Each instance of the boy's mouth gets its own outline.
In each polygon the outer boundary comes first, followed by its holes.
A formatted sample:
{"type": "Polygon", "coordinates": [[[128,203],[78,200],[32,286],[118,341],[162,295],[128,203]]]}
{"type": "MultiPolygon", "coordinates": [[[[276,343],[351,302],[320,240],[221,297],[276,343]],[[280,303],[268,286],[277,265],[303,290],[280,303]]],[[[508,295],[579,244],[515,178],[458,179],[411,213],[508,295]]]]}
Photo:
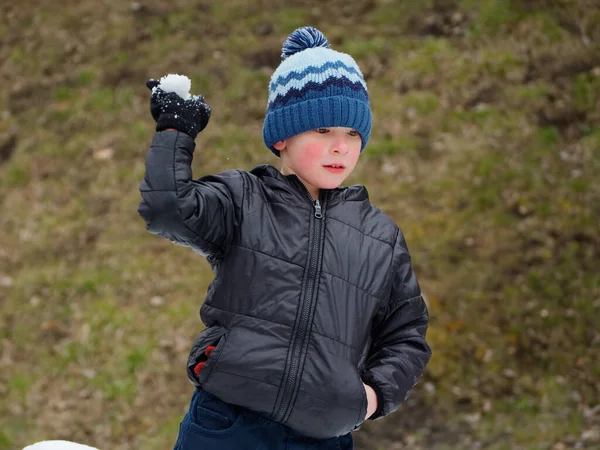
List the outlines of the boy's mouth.
{"type": "Polygon", "coordinates": [[[325,165],[323,166],[325,169],[332,173],[340,173],[344,171],[345,167],[343,164],[333,163],[335,164],[325,165]]]}

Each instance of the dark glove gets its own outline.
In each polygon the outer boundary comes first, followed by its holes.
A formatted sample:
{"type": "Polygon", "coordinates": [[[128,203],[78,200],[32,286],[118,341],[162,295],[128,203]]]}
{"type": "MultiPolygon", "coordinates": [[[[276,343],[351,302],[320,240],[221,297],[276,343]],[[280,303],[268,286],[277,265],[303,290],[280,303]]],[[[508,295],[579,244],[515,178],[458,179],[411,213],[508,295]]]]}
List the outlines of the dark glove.
{"type": "Polygon", "coordinates": [[[156,131],[161,131],[168,128],[173,128],[189,135],[194,139],[207,125],[210,118],[211,110],[202,96],[195,96],[187,100],[183,100],[179,95],[173,92],[167,93],[157,86],[161,83],[157,80],[150,79],[146,82],[146,86],[152,91],[150,102],[150,108],[152,116],[156,122],[156,131]]]}

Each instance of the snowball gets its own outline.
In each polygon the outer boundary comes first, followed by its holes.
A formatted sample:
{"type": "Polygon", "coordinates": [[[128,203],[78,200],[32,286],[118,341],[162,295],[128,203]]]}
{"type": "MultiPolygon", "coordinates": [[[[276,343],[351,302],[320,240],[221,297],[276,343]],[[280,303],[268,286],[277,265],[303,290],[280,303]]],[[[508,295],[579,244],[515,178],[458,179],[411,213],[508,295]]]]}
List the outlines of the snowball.
{"type": "Polygon", "coordinates": [[[68,441],[60,440],[54,440],[52,441],[43,441],[26,447],[22,450],[97,450],[97,449],[84,445],[68,441]]]}
{"type": "Polygon", "coordinates": [[[187,100],[193,98],[190,94],[191,85],[191,81],[188,77],[184,75],[172,74],[168,74],[160,79],[159,87],[166,92],[173,92],[180,96],[182,99],[187,100]]]}

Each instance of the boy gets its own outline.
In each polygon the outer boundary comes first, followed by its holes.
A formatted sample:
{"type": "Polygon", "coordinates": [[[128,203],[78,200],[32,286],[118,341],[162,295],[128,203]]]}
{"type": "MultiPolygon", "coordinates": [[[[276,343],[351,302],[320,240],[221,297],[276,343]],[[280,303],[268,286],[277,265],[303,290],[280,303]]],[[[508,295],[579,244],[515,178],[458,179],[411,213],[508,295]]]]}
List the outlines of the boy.
{"type": "Polygon", "coordinates": [[[421,375],[432,353],[425,340],[428,316],[402,232],[394,222],[370,203],[364,186],[339,187],[353,170],[370,136],[371,114],[365,79],[351,56],[331,50],[325,37],[315,28],[305,27],[292,32],[284,44],[281,64],[272,76],[263,133],[265,145],[281,160],[281,170],[265,164],[248,171],[233,170],[192,180],[191,165],[195,137],[208,124],[210,109],[201,98],[184,101],[175,94],[162,91],[154,79],[146,83],[152,89],[151,112],[158,125],[147,159],[139,209],[149,231],[206,256],[215,275],[199,313],[206,327],[193,344],[187,366],[188,379],[196,386],[189,409],[182,422],[175,450],[248,449],[353,449],[351,433],[367,419],[375,420],[394,412],[408,396],[421,375]]]}

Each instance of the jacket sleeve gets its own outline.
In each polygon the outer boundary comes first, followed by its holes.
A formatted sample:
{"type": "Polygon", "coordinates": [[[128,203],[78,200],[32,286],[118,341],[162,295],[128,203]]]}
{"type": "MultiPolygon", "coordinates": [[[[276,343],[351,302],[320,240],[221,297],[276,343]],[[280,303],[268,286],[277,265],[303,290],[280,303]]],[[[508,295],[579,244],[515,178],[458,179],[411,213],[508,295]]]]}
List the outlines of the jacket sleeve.
{"type": "Polygon", "coordinates": [[[233,239],[236,227],[241,223],[244,186],[244,178],[240,171],[233,170],[192,180],[191,164],[195,147],[194,140],[187,134],[172,130],[155,133],[147,155],[145,176],[139,188],[142,198],[137,211],[145,221],[147,230],[154,234],[164,237],[179,245],[192,248],[202,255],[212,259],[222,257],[227,250],[228,245],[233,239]]]}
{"type": "Polygon", "coordinates": [[[371,386],[378,396],[378,408],[369,419],[374,420],[381,418],[397,410],[402,403],[408,398],[423,372],[431,356],[431,350],[425,340],[428,323],[428,311],[410,262],[410,256],[402,233],[399,229],[394,250],[392,270],[394,276],[391,294],[388,304],[380,309],[373,322],[371,347],[365,365],[365,372],[361,375],[364,383],[371,386]]]}

